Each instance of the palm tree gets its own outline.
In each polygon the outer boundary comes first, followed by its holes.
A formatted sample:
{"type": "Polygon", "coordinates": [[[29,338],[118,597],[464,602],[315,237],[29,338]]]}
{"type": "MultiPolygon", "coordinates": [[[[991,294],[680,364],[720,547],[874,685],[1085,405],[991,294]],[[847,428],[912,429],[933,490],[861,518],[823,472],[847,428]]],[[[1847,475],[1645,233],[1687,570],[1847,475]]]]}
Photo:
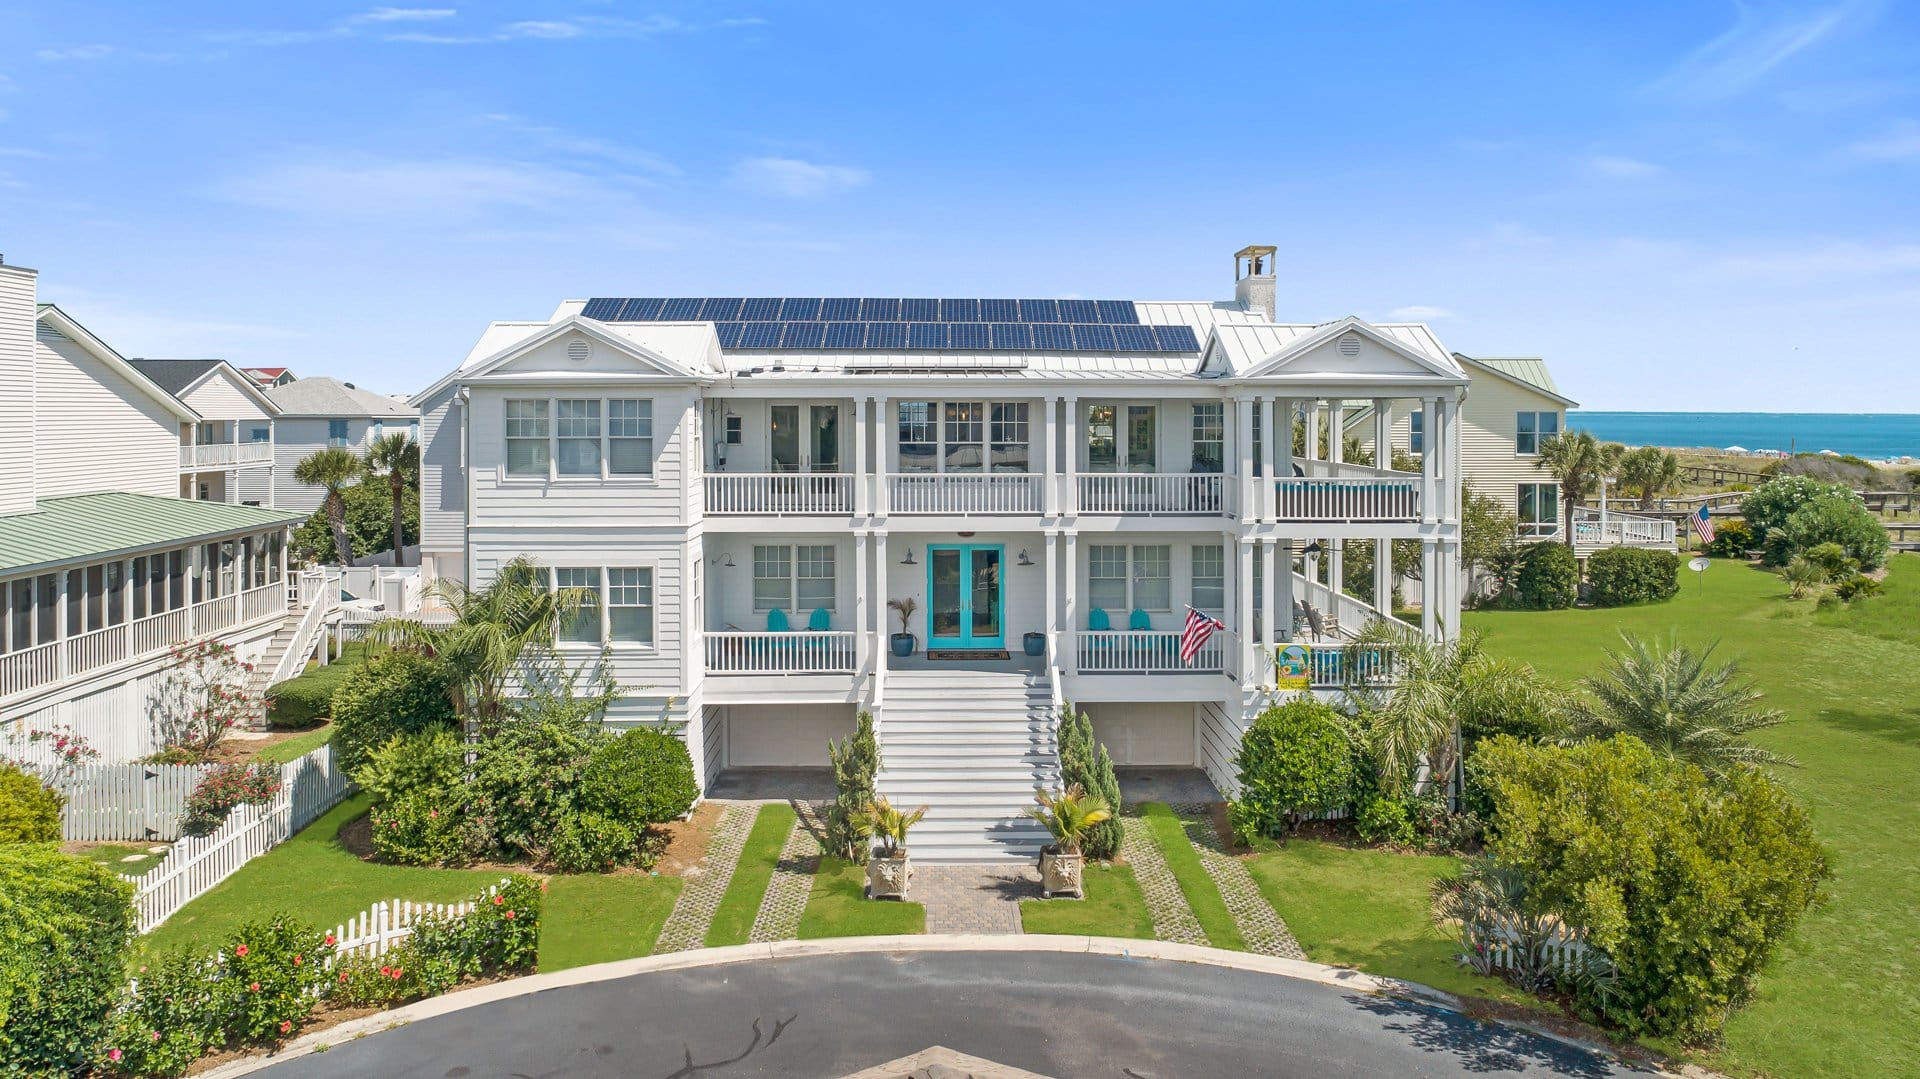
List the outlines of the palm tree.
{"type": "Polygon", "coordinates": [[[1770,765],[1797,766],[1794,760],[1750,744],[1745,735],[1783,723],[1782,712],[1761,707],[1762,693],[1740,677],[1735,663],[1710,666],[1714,645],[1698,653],[1674,640],[1649,644],[1628,633],[1622,633],[1623,648],[1606,652],[1610,669],[1582,681],[1594,699],[1575,706],[1571,733],[1578,739],[1606,739],[1622,733],[1637,737],[1657,754],[1696,765],[1712,777],[1724,777],[1736,768],[1770,765]]]}
{"type": "Polygon", "coordinates": [[[1657,447],[1645,446],[1626,452],[1618,463],[1619,481],[1623,489],[1638,491],[1641,510],[1650,510],[1658,496],[1671,490],[1677,485],[1680,474],[1680,465],[1675,454],[1657,447]]]}
{"type": "Polygon", "coordinates": [[[1042,791],[1035,795],[1037,805],[1027,810],[1027,815],[1045,826],[1055,842],[1055,849],[1061,854],[1076,855],[1082,853],[1082,843],[1094,826],[1111,819],[1112,810],[1101,796],[1087,794],[1079,784],[1073,784],[1061,793],[1042,791]]]}
{"type": "Polygon", "coordinates": [[[1598,491],[1603,478],[1613,475],[1626,449],[1617,443],[1602,443],[1586,431],[1569,431],[1540,440],[1537,468],[1548,470],[1559,481],[1563,519],[1562,539],[1570,546],[1574,545],[1573,522],[1576,506],[1598,491]]]}
{"type": "Polygon", "coordinates": [[[366,450],[362,463],[363,470],[370,476],[386,478],[391,498],[392,542],[396,566],[404,566],[404,502],[409,489],[417,489],[420,465],[418,444],[405,433],[393,433],[374,440],[366,450]]]}
{"type": "Polygon", "coordinates": [[[298,462],[294,470],[295,479],[302,484],[325,487],[323,509],[333,536],[336,554],[343,566],[352,567],[353,554],[346,526],[344,491],[362,476],[363,462],[350,450],[339,447],[328,447],[313,452],[298,462]]]}
{"type": "Polygon", "coordinates": [[[593,591],[582,588],[547,589],[543,570],[522,556],[503,565],[489,584],[477,589],[447,577],[436,580],[429,588],[455,615],[449,625],[431,625],[412,619],[387,619],[376,623],[375,641],[416,651],[445,663],[452,674],[448,693],[455,711],[466,721],[470,735],[489,733],[506,714],[509,691],[529,654],[549,649],[563,623],[593,601],[593,591]]]}

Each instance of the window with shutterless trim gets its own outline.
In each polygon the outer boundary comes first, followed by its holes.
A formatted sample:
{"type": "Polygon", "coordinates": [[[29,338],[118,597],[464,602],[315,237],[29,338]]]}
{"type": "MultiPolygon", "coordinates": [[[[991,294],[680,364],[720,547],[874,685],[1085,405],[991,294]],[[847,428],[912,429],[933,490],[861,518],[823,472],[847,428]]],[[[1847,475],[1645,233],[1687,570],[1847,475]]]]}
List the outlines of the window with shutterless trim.
{"type": "Polygon", "coordinates": [[[1516,438],[1515,445],[1516,455],[1537,455],[1543,442],[1559,433],[1559,417],[1556,411],[1524,411],[1516,413],[1516,438]]]}
{"type": "Polygon", "coordinates": [[[1191,448],[1191,469],[1197,473],[1218,473],[1223,471],[1225,416],[1223,402],[1195,402],[1192,407],[1191,448]]]}
{"type": "Polygon", "coordinates": [[[1225,549],[1223,544],[1194,544],[1191,550],[1191,603],[1197,609],[1210,614],[1218,614],[1225,609],[1225,549]]]}
{"type": "Polygon", "coordinates": [[[601,475],[601,402],[597,399],[558,399],[556,403],[556,472],[562,476],[601,475]]]}
{"type": "Polygon", "coordinates": [[[753,602],[755,611],[767,611],[777,608],[791,610],[793,603],[791,548],[783,545],[755,545],[753,549],[753,602]]]}
{"type": "Polygon", "coordinates": [[[546,399],[509,399],[504,402],[504,434],[506,445],[506,470],[508,475],[545,476],[549,473],[549,408],[546,399]]]}
{"type": "Polygon", "coordinates": [[[609,640],[613,642],[653,644],[653,588],[652,569],[643,567],[610,567],[606,570],[607,580],[606,608],[608,613],[609,640]]]}

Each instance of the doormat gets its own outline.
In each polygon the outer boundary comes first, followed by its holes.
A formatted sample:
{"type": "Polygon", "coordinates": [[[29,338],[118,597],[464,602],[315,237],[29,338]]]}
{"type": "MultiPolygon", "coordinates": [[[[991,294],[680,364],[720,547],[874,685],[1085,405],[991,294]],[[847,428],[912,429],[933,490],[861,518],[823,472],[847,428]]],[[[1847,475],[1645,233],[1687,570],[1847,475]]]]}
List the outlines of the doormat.
{"type": "Polygon", "coordinates": [[[1009,652],[1003,649],[929,649],[926,653],[926,658],[933,661],[950,660],[1006,660],[1010,658],[1009,652]]]}

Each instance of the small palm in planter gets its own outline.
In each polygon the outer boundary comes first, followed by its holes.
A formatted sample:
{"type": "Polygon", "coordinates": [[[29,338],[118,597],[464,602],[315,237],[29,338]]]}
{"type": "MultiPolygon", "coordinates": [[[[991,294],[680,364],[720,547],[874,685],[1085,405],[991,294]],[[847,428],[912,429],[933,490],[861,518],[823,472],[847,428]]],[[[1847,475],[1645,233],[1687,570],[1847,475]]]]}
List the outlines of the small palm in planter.
{"type": "Polygon", "coordinates": [[[1084,856],[1082,852],[1082,841],[1092,827],[1110,819],[1113,812],[1102,797],[1087,794],[1077,783],[1061,793],[1043,791],[1036,794],[1037,807],[1028,810],[1028,815],[1044,824],[1055,843],[1042,851],[1041,862],[1043,895],[1050,898],[1061,893],[1083,898],[1084,856]]]}
{"type": "Polygon", "coordinates": [[[866,811],[866,825],[868,834],[877,840],[867,863],[868,893],[872,899],[891,898],[906,900],[911,874],[906,843],[909,829],[923,819],[928,811],[926,806],[904,812],[893,807],[885,797],[878,797],[868,804],[866,811]]]}
{"type": "Polygon", "coordinates": [[[917,601],[911,596],[888,601],[888,607],[897,614],[900,624],[900,632],[889,637],[893,655],[899,658],[912,658],[917,646],[917,640],[911,631],[911,619],[917,608],[917,601]]]}

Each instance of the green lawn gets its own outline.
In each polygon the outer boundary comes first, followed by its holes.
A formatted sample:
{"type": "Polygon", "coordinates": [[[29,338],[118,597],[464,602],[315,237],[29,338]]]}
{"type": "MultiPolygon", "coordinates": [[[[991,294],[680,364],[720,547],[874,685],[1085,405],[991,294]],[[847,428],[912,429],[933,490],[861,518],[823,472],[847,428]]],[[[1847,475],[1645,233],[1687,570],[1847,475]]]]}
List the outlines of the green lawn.
{"type": "Polygon", "coordinates": [[[1782,775],[1811,814],[1818,834],[1835,855],[1831,902],[1812,912],[1761,984],[1757,1000],[1731,1020],[1717,1065],[1789,1077],[1885,1074],[1900,1061],[1920,1061],[1920,872],[1915,872],[1914,839],[1920,827],[1920,606],[1920,556],[1900,555],[1891,565],[1887,595],[1860,600],[1844,609],[1815,613],[1811,601],[1790,601],[1777,576],[1734,562],[1716,561],[1701,580],[1686,571],[1680,596],[1668,603],[1628,609],[1470,613],[1465,624],[1485,631],[1493,651],[1526,659],[1547,675],[1571,681],[1596,669],[1622,629],[1646,635],[1675,632],[1692,644],[1720,641],[1719,656],[1736,660],[1790,720],[1755,739],[1803,765],[1782,775]]]}
{"type": "Polygon", "coordinates": [[[285,764],[297,759],[327,743],[333,734],[331,724],[324,724],[311,730],[264,748],[254,756],[255,762],[285,764]]]}
{"type": "Polygon", "coordinates": [[[1427,912],[1430,884],[1439,877],[1458,875],[1459,860],[1445,856],[1402,855],[1367,849],[1351,849],[1319,841],[1295,839],[1276,850],[1247,858],[1246,864],[1262,892],[1314,961],[1348,966],[1457,993],[1490,997],[1517,1003],[1537,1003],[1504,982],[1471,974],[1455,962],[1456,944],[1432,926],[1427,912]]]}
{"type": "Polygon", "coordinates": [[[864,898],[865,867],[826,856],[821,863],[797,934],[799,939],[853,936],[918,934],[925,932],[925,912],[922,904],[890,900],[868,900],[864,898]]]}
{"type": "Polygon", "coordinates": [[[1197,853],[1187,838],[1180,819],[1164,803],[1141,803],[1137,809],[1163,854],[1197,920],[1214,947],[1245,951],[1245,944],[1231,915],[1216,886],[1206,872],[1197,853]]]}
{"type": "Polygon", "coordinates": [[[1030,934],[1086,935],[1152,939],[1154,934],[1150,915],[1131,867],[1089,862],[1084,873],[1085,898],[1080,900],[1067,898],[1022,900],[1020,904],[1023,931],[1030,934]]]}
{"type": "Polygon", "coordinates": [[[720,905],[716,911],[705,939],[708,948],[746,943],[780,854],[796,820],[796,811],[788,804],[774,803],[760,808],[720,905]]]}
{"type": "Polygon", "coordinates": [[[538,965],[543,972],[649,955],[682,887],[681,878],[634,873],[550,877],[541,930],[538,965]]]}
{"type": "Polygon", "coordinates": [[[138,845],[106,844],[79,852],[78,856],[101,864],[118,874],[132,876],[140,876],[155,866],[164,856],[164,846],[161,854],[149,853],[148,846],[157,844],[138,845]],[[125,860],[133,856],[139,856],[137,861],[125,860]]]}

